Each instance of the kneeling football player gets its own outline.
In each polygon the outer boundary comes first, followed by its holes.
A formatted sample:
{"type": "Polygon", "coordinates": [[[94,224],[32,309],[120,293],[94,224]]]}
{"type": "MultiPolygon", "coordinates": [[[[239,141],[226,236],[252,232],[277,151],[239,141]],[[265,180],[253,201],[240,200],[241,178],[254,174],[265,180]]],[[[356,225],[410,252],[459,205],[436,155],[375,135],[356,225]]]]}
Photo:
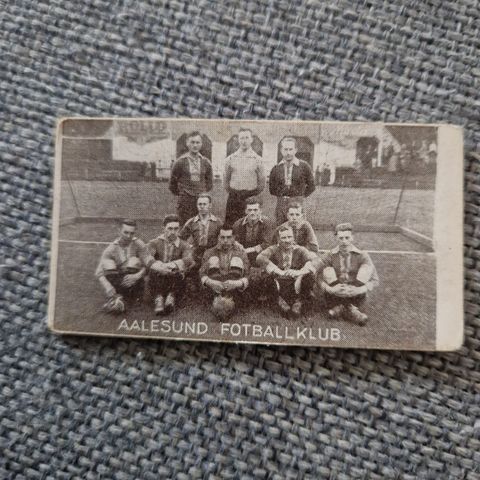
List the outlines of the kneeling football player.
{"type": "Polygon", "coordinates": [[[257,257],[257,264],[264,268],[274,281],[278,295],[278,305],[282,315],[298,318],[301,314],[303,300],[309,296],[314,282],[314,275],[318,267],[319,259],[316,254],[295,243],[293,231],[291,227],[285,225],[278,228],[278,243],[262,251],[257,257]]]}
{"type": "Polygon", "coordinates": [[[336,226],[335,231],[338,245],[322,258],[322,275],[321,286],[324,294],[329,317],[334,319],[343,317],[364,326],[369,317],[361,310],[365,304],[368,292],[378,285],[379,281],[376,269],[368,253],[360,250],[353,243],[353,229],[351,223],[344,223],[336,226]]]}
{"type": "Polygon", "coordinates": [[[302,246],[315,253],[319,253],[319,247],[317,239],[312,226],[305,218],[302,203],[292,202],[288,205],[287,216],[288,220],[277,228],[274,236],[274,240],[277,240],[279,229],[285,226],[290,227],[293,231],[295,243],[298,245],[302,246]]]}
{"type": "Polygon", "coordinates": [[[232,227],[235,238],[244,248],[250,262],[249,287],[245,293],[249,301],[267,301],[272,291],[270,278],[263,268],[256,266],[256,259],[259,253],[269,246],[272,242],[272,237],[274,228],[273,224],[267,217],[262,214],[261,205],[261,200],[255,197],[251,197],[246,200],[245,216],[236,221],[232,227]]]}
{"type": "Polygon", "coordinates": [[[235,239],[231,226],[222,226],[219,233],[217,245],[207,250],[204,254],[200,271],[200,275],[201,283],[213,297],[212,308],[213,313],[221,319],[225,319],[232,315],[240,300],[242,294],[248,286],[248,282],[249,264],[248,257],[244,249],[235,239]]]}
{"type": "Polygon", "coordinates": [[[179,236],[182,240],[187,241],[192,245],[193,253],[193,257],[195,264],[188,272],[189,285],[195,295],[198,293],[199,281],[199,270],[201,266],[203,255],[207,249],[215,246],[217,242],[220,229],[222,223],[220,219],[212,213],[212,197],[208,194],[203,193],[198,195],[197,200],[197,206],[198,214],[187,221],[180,231],[179,236]]]}
{"type": "Polygon", "coordinates": [[[194,264],[192,248],[186,241],[179,239],[180,224],[178,215],[167,215],[163,220],[164,231],[162,235],[148,242],[147,247],[154,260],[150,267],[149,274],[149,280],[150,290],[154,299],[154,310],[157,315],[169,314],[175,307],[176,301],[178,297],[185,289],[185,274],[194,264]]]}
{"type": "Polygon", "coordinates": [[[122,313],[126,311],[126,306],[143,300],[144,288],[144,279],[147,267],[153,262],[143,241],[135,237],[137,223],[133,220],[124,219],[120,225],[118,238],[108,245],[102,254],[95,274],[104,290],[108,301],[104,304],[104,310],[110,313],[122,313]]]}

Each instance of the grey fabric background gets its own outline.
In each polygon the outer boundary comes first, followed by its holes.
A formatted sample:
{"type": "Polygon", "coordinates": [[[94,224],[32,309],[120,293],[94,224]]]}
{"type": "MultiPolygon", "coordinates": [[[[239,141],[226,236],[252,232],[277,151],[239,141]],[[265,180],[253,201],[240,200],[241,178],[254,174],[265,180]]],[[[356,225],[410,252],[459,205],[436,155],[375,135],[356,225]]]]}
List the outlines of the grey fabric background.
{"type": "Polygon", "coordinates": [[[46,327],[54,125],[58,117],[72,115],[169,116],[292,119],[375,120],[454,123],[464,126],[466,150],[479,147],[480,76],[479,45],[480,6],[476,0],[321,2],[296,0],[214,1],[4,0],[0,2],[0,131],[1,185],[0,196],[2,272],[0,294],[0,477],[36,479],[157,478],[311,478],[350,479],[480,478],[480,317],[480,234],[480,158],[467,157],[465,248],[466,274],[466,345],[457,353],[431,354],[266,347],[55,337],[46,327]]]}

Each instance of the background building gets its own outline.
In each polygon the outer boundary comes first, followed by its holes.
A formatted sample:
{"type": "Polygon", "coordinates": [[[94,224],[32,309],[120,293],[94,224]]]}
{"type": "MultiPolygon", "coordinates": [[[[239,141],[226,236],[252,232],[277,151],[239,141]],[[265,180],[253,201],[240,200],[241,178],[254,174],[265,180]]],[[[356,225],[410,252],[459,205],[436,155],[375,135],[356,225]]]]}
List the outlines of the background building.
{"type": "MultiPolygon", "coordinates": [[[[322,124],[308,122],[295,124],[283,122],[261,123],[252,121],[243,123],[226,121],[222,124],[199,120],[197,125],[203,139],[203,147],[201,153],[211,160],[216,182],[222,182],[225,159],[238,148],[237,134],[241,127],[251,128],[254,136],[253,148],[263,158],[267,174],[276,163],[281,160],[280,143],[284,137],[291,136],[297,139],[297,156],[309,163],[316,175],[318,184],[352,187],[386,187],[433,188],[436,168],[436,131],[435,127],[387,126],[379,123],[361,124],[326,123],[322,124]]],[[[70,179],[100,180],[165,181],[170,177],[171,167],[176,158],[186,151],[185,139],[192,126],[192,120],[172,122],[168,120],[100,120],[93,123],[72,122],[74,127],[65,129],[63,140],[64,169],[63,176],[70,179]]]]}

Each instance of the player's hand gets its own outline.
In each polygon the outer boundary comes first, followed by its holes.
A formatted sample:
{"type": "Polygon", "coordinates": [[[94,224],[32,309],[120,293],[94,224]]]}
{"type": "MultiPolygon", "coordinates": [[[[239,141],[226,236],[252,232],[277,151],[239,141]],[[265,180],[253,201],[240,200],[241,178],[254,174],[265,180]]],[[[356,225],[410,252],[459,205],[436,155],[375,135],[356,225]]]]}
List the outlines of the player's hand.
{"type": "Polygon", "coordinates": [[[163,269],[164,265],[163,263],[159,261],[156,261],[152,263],[150,267],[150,270],[160,273],[163,269]]]}
{"type": "Polygon", "coordinates": [[[331,295],[337,296],[342,298],[346,298],[347,296],[346,285],[342,284],[338,284],[333,286],[328,285],[326,282],[322,282],[322,287],[324,291],[331,295]]]}
{"type": "Polygon", "coordinates": [[[347,287],[347,285],[343,284],[339,284],[332,286],[325,284],[325,290],[332,295],[334,295],[342,298],[346,298],[347,296],[347,291],[345,287],[347,287]]]}
{"type": "Polygon", "coordinates": [[[121,283],[122,287],[129,288],[133,286],[139,279],[139,276],[136,274],[128,274],[126,275],[125,275],[121,283]]]}
{"type": "Polygon", "coordinates": [[[224,282],[224,287],[226,291],[231,291],[241,287],[242,285],[242,284],[241,280],[228,280],[224,282]]]}
{"type": "Polygon", "coordinates": [[[286,275],[290,277],[291,278],[297,278],[302,275],[302,274],[301,270],[289,269],[288,271],[287,269],[286,275]]]}
{"type": "Polygon", "coordinates": [[[170,271],[164,263],[160,261],[157,261],[153,263],[150,268],[151,270],[160,274],[166,274],[170,272],[170,271]]]}
{"type": "Polygon", "coordinates": [[[351,285],[345,284],[339,284],[334,288],[338,287],[336,294],[338,296],[344,298],[350,298],[357,295],[356,290],[357,287],[351,285]]]}
{"type": "Polygon", "coordinates": [[[272,273],[274,277],[278,277],[282,278],[285,277],[285,271],[280,269],[281,268],[276,267],[275,269],[271,271],[271,275],[272,273]]]}
{"type": "Polygon", "coordinates": [[[224,290],[224,283],[220,281],[211,279],[208,279],[206,283],[207,286],[212,289],[215,293],[219,294],[223,292],[224,290]]]}
{"type": "Polygon", "coordinates": [[[361,286],[356,286],[350,285],[350,297],[357,296],[367,293],[367,288],[365,285],[361,286]]]}

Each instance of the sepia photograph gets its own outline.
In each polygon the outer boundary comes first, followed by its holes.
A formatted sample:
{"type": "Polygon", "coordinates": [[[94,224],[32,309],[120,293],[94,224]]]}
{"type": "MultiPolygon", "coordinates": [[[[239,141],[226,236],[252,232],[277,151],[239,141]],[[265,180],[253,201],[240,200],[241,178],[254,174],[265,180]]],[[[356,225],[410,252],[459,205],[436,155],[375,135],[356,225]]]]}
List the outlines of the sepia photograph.
{"type": "Polygon", "coordinates": [[[387,349],[430,350],[459,348],[463,339],[462,260],[462,129],[445,125],[280,121],[173,119],[105,119],[73,118],[60,121],[57,132],[49,326],[55,332],[69,334],[146,337],[171,339],[387,349]]]}

